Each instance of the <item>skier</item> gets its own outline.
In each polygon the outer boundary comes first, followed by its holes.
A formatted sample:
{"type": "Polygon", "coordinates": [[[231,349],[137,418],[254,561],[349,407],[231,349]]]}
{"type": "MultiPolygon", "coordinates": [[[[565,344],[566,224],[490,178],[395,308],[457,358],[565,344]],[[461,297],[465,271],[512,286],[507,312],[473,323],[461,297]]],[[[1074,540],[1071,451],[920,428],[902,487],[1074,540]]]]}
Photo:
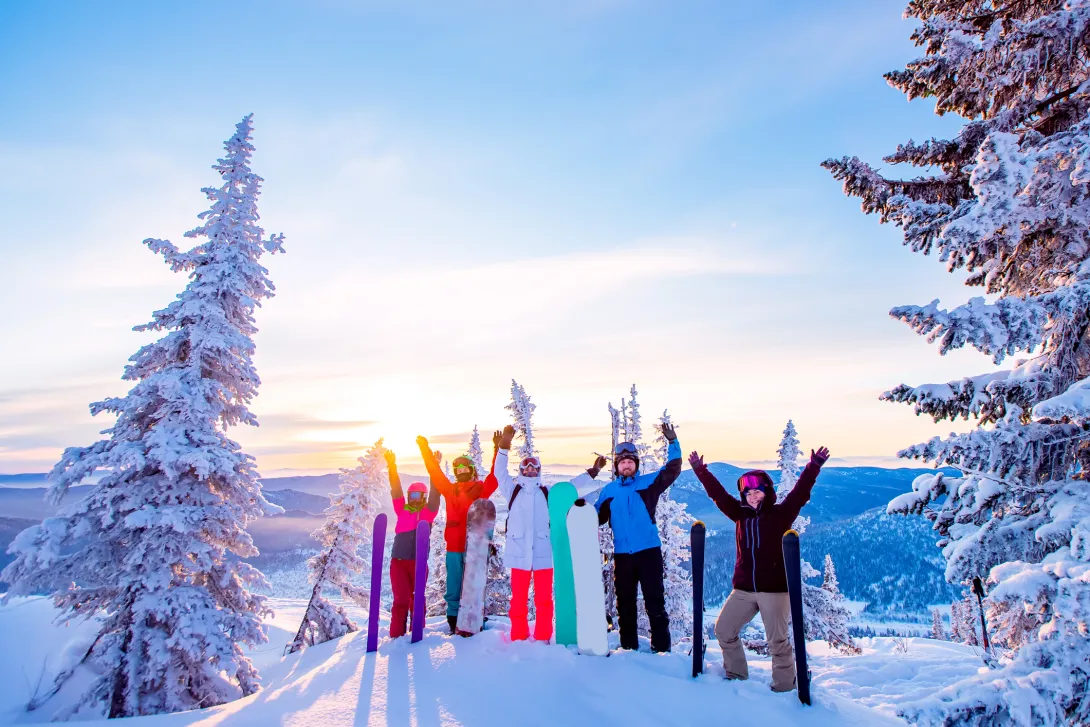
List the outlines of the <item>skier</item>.
{"type": "Polygon", "coordinates": [[[716,622],[715,633],[722,649],[727,679],[748,679],[748,667],[739,635],[741,630],[760,611],[772,661],[772,690],[776,692],[792,691],[796,685],[792,648],[788,636],[790,605],[781,539],[808,500],[821,467],[829,457],[829,450],[821,446],[812,456],[793,489],[778,504],[771,477],[765,471],[755,470],[742,474],[737,483],[741,501],[730,495],[710,471],[699,454],[693,451],[688,459],[694,472],[717,507],[736,524],[736,560],[731,591],[716,622]]]}
{"type": "Polygon", "coordinates": [[[420,520],[431,524],[438,514],[440,494],[436,487],[429,489],[423,482],[414,482],[408,486],[408,500],[403,493],[394,452],[387,450],[384,454],[388,467],[392,504],[396,518],[395,533],[390,564],[390,578],[393,595],[393,603],[391,612],[390,633],[392,639],[406,634],[407,619],[412,609],[415,586],[416,528],[420,520]]]}
{"type": "MultiPolygon", "coordinates": [[[[494,478],[487,482],[477,479],[478,475],[473,459],[465,455],[455,458],[452,464],[456,482],[451,483],[442,470],[426,438],[419,435],[416,440],[433,487],[437,489],[445,501],[447,519],[444,535],[447,550],[445,560],[447,579],[445,598],[447,605],[447,618],[451,634],[457,633],[457,620],[462,590],[462,579],[465,561],[467,515],[470,507],[475,500],[489,498],[498,487],[494,478]]],[[[496,455],[494,451],[493,463],[496,455]]]]}
{"type": "MultiPolygon", "coordinates": [[[[542,484],[540,459],[532,456],[521,459],[518,477],[512,478],[508,472],[508,459],[515,428],[509,425],[501,432],[495,432],[493,440],[497,452],[490,477],[498,482],[499,490],[508,503],[509,513],[507,523],[505,566],[511,570],[512,593],[509,612],[512,641],[526,640],[529,636],[528,615],[529,587],[534,584],[536,616],[534,640],[548,642],[552,638],[553,620],[553,567],[548,504],[548,492],[552,485],[542,484]]],[[[599,455],[592,467],[571,480],[581,499],[602,488],[595,479],[607,460],[599,455]]]]}
{"type": "Polygon", "coordinates": [[[603,488],[596,505],[600,524],[609,523],[614,535],[614,574],[621,648],[638,649],[637,618],[637,585],[642,592],[651,630],[651,649],[656,652],[668,652],[671,647],[669,621],[665,606],[664,567],[660,538],[654,516],[659,498],[680,474],[682,464],[680,447],[673,426],[664,422],[660,427],[668,443],[668,461],[657,473],[638,475],[639,459],[636,446],[628,441],[618,444],[614,453],[614,480],[603,488]]]}

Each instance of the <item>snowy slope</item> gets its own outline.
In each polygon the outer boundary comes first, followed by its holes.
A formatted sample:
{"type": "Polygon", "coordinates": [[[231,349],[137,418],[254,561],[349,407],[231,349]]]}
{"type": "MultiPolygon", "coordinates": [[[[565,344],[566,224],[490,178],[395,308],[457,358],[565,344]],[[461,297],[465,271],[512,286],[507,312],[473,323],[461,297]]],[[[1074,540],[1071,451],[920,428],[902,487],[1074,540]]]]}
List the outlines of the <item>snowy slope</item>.
{"type": "MultiPolygon", "coordinates": [[[[207,710],[130,721],[147,727],[265,725],[312,727],[375,724],[408,725],[491,725],[515,715],[519,725],[594,724],[662,725],[719,724],[758,724],[763,727],[904,724],[892,716],[897,704],[978,670],[980,662],[971,648],[921,639],[910,640],[907,654],[895,653],[892,639],[863,639],[864,654],[852,658],[829,652],[822,642],[812,643],[815,707],[803,707],[793,694],[771,694],[769,661],[750,656],[752,680],[726,683],[716,646],[709,647],[710,672],[695,680],[688,677],[691,660],[683,650],[667,655],[621,652],[606,658],[582,657],[565,648],[534,643],[507,643],[500,630],[491,630],[471,639],[451,638],[436,618],[419,644],[383,639],[377,655],[366,656],[361,632],[286,658],[280,655],[301,614],[304,602],[274,601],[277,614],[269,621],[271,641],[253,654],[266,686],[258,695],[207,710]]],[[[48,655],[45,685],[68,641],[74,654],[89,632],[88,626],[50,626],[51,608],[43,599],[20,599],[0,609],[0,640],[17,646],[10,659],[0,661],[0,725],[48,721],[55,710],[76,698],[76,690],[64,690],[44,709],[28,714],[22,709],[48,655]]],[[[107,720],[82,722],[107,727],[107,720]]]]}

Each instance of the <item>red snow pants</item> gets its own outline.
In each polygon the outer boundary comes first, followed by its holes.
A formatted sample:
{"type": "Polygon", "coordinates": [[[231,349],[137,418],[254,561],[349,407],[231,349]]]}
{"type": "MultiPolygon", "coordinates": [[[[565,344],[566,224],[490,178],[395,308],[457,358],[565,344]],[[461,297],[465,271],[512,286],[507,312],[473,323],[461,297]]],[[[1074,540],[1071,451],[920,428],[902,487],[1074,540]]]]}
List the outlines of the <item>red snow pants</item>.
{"type": "Polygon", "coordinates": [[[554,613],[553,596],[553,569],[532,570],[511,569],[511,581],[512,593],[509,616],[511,623],[511,639],[514,641],[527,639],[529,635],[528,616],[529,591],[532,579],[534,588],[534,600],[536,615],[534,638],[538,641],[548,642],[552,638],[554,613]]]}
{"type": "Polygon", "coordinates": [[[391,612],[390,631],[391,638],[396,638],[405,634],[407,630],[407,620],[413,609],[414,588],[416,561],[405,559],[390,559],[390,577],[393,594],[393,603],[391,612]]]}

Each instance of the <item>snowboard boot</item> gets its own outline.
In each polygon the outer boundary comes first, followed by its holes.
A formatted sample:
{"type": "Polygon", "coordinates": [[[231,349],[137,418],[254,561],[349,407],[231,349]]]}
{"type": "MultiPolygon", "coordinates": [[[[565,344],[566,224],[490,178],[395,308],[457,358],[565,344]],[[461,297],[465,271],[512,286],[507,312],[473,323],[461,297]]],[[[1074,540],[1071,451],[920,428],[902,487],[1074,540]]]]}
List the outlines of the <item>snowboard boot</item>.
{"type": "Polygon", "coordinates": [[[457,617],[448,615],[447,620],[451,635],[457,634],[457,617]]]}

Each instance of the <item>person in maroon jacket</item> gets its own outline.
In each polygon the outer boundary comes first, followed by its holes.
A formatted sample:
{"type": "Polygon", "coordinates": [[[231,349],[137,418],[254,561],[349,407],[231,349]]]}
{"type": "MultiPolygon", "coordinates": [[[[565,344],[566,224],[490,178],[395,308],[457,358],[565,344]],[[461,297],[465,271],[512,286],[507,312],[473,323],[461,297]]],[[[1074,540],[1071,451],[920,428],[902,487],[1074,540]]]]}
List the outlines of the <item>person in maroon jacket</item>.
{"type": "Polygon", "coordinates": [[[742,628],[760,612],[765,629],[772,663],[772,690],[780,693],[795,689],[795,671],[788,631],[790,607],[782,549],[782,536],[790,527],[808,500],[821,467],[829,458],[829,451],[823,447],[811,453],[811,458],[792,490],[777,504],[772,478],[764,471],[756,470],[745,473],[737,481],[740,500],[729,494],[704,463],[703,458],[695,451],[688,457],[694,472],[717,507],[736,524],[736,559],[731,591],[716,622],[715,633],[722,649],[726,676],[731,679],[748,679],[748,667],[739,635],[742,628]]]}

